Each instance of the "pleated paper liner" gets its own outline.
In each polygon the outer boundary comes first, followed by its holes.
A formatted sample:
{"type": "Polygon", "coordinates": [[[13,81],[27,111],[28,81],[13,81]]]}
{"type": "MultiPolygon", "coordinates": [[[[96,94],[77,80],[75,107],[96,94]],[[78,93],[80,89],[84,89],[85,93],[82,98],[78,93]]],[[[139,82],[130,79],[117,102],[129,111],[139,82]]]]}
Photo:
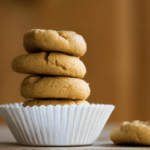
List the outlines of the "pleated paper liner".
{"type": "Polygon", "coordinates": [[[12,133],[19,144],[27,145],[42,146],[68,146],[91,145],[96,141],[113,110],[115,106],[111,105],[98,104],[84,105],[77,105],[67,106],[69,105],[61,106],[60,105],[54,106],[50,105],[48,106],[44,106],[36,107],[38,106],[30,107],[23,107],[21,103],[12,104],[0,105],[0,113],[7,124],[12,133]]]}

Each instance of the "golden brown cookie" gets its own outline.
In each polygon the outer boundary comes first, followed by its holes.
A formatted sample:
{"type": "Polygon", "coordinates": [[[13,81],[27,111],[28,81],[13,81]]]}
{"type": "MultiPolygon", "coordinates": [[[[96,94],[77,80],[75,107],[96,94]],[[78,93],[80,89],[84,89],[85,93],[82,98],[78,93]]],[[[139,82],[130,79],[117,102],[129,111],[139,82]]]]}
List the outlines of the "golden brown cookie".
{"type": "Polygon", "coordinates": [[[86,48],[86,43],[82,36],[75,33],[76,32],[70,31],[58,31],[50,30],[36,29],[32,29],[32,30],[27,32],[24,36],[24,46],[27,52],[31,53],[33,52],[48,51],[55,51],[64,53],[76,56],[82,56],[85,54],[87,47],[86,48]]]}
{"type": "Polygon", "coordinates": [[[23,105],[24,107],[28,106],[33,107],[34,106],[38,106],[45,105],[43,106],[53,105],[54,106],[59,105],[63,106],[64,105],[69,105],[70,106],[74,104],[77,105],[81,105],[79,104],[85,105],[90,104],[90,103],[84,100],[80,101],[82,100],[73,101],[75,100],[27,100],[29,101],[25,101],[23,105]]]}
{"type": "Polygon", "coordinates": [[[40,52],[38,53],[33,53],[19,56],[14,59],[12,63],[12,69],[17,72],[22,73],[36,74],[53,75],[71,76],[72,77],[83,78],[86,73],[86,69],[85,66],[81,60],[79,60],[79,58],[73,56],[69,56],[65,54],[52,52],[50,53],[44,52],[40,52]]]}
{"type": "Polygon", "coordinates": [[[32,75],[33,76],[27,76],[29,77],[25,78],[21,85],[21,89],[20,90],[23,97],[31,99],[40,98],[54,98],[69,99],[82,100],[87,99],[87,98],[90,94],[90,89],[88,83],[81,79],[66,77],[60,77],[56,76],[56,77],[32,75]]]}
{"type": "Polygon", "coordinates": [[[134,122],[124,122],[113,130],[110,135],[111,140],[116,144],[133,145],[150,145],[150,124],[149,120],[148,122],[136,121],[132,121],[134,122]]]}

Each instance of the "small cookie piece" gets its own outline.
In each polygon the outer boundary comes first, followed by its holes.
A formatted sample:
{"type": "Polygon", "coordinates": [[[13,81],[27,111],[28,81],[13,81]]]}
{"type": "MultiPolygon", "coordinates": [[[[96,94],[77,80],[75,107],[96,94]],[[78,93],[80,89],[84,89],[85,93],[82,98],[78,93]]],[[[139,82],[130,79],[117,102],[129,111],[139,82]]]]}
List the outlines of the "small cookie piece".
{"type": "Polygon", "coordinates": [[[54,105],[52,106],[61,105],[61,106],[68,105],[70,106],[74,104],[77,105],[81,105],[79,104],[85,105],[90,104],[88,101],[82,100],[83,101],[79,100],[76,101],[72,100],[54,100],[50,99],[52,100],[31,100],[25,101],[23,105],[24,107],[28,106],[33,107],[34,106],[38,106],[45,105],[43,106],[54,105]]]}
{"type": "Polygon", "coordinates": [[[79,57],[84,55],[87,49],[86,43],[82,36],[75,33],[76,32],[70,31],[58,31],[50,30],[36,29],[32,29],[32,30],[27,32],[24,36],[24,46],[27,52],[31,53],[35,52],[46,51],[56,51],[68,54],[70,55],[79,56],[79,57]]]}
{"type": "Polygon", "coordinates": [[[132,121],[134,122],[124,122],[113,130],[110,135],[111,140],[116,144],[123,145],[123,144],[126,145],[150,145],[150,124],[149,120],[148,122],[136,121],[132,121]]]}
{"type": "Polygon", "coordinates": [[[90,91],[89,84],[84,81],[85,80],[80,79],[67,77],[63,77],[55,76],[56,77],[45,76],[31,75],[24,79],[24,80],[21,85],[20,92],[21,90],[21,95],[26,98],[32,99],[41,98],[53,98],[70,99],[81,100],[88,99],[86,98],[90,95],[90,91]]]}
{"type": "Polygon", "coordinates": [[[19,56],[14,59],[12,63],[12,68],[15,72],[24,73],[34,74],[53,75],[57,75],[68,76],[72,77],[83,78],[86,73],[86,68],[82,61],[78,58],[73,56],[69,56],[65,54],[52,52],[50,53],[44,52],[41,52],[37,53],[33,53],[19,56]]]}

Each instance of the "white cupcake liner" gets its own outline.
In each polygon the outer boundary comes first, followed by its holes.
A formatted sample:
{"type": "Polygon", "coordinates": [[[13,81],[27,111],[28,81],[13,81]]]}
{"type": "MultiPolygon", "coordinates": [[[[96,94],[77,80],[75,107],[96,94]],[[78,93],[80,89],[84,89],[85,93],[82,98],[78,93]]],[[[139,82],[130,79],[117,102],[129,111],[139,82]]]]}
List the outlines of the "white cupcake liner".
{"type": "Polygon", "coordinates": [[[12,104],[0,105],[0,113],[7,124],[12,133],[19,144],[27,145],[42,146],[70,146],[89,145],[93,144],[97,139],[110,115],[115,107],[112,105],[94,104],[88,105],[78,105],[67,106],[69,105],[61,106],[60,105],[54,106],[44,106],[36,107],[38,106],[30,107],[23,107],[21,103],[12,104]]]}

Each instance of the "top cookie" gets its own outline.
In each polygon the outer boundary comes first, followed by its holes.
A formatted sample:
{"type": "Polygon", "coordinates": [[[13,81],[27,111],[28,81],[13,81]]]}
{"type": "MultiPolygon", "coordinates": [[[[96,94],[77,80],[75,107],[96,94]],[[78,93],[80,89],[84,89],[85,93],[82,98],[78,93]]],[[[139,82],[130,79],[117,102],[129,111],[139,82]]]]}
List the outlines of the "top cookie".
{"type": "Polygon", "coordinates": [[[76,32],[70,31],[60,31],[48,30],[36,29],[32,29],[32,30],[27,32],[24,36],[24,46],[27,52],[31,53],[35,52],[46,51],[56,51],[64,53],[71,55],[77,56],[79,57],[84,55],[86,51],[87,47],[86,48],[86,43],[82,36],[75,33],[76,32]]]}
{"type": "Polygon", "coordinates": [[[139,121],[134,121],[132,122],[124,122],[113,130],[110,135],[111,140],[116,144],[120,144],[133,145],[150,145],[150,123],[149,121],[145,122],[139,121]]]}

